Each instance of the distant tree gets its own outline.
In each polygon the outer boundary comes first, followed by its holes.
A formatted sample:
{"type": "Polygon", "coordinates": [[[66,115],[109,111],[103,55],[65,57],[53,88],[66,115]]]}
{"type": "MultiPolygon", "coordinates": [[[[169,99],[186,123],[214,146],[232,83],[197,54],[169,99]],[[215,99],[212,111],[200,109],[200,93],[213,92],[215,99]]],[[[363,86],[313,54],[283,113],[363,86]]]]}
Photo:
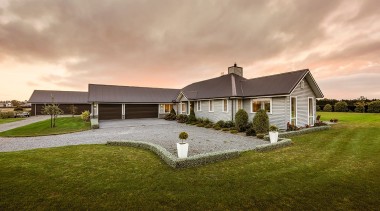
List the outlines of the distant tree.
{"type": "Polygon", "coordinates": [[[345,101],[341,101],[336,103],[335,103],[334,107],[334,111],[337,112],[346,112],[347,110],[348,105],[345,101]]]}
{"type": "Polygon", "coordinates": [[[368,110],[366,110],[370,113],[380,113],[380,100],[376,100],[378,101],[374,101],[368,104],[368,110]]]}
{"type": "Polygon", "coordinates": [[[78,108],[76,106],[72,105],[70,105],[69,108],[70,113],[72,116],[73,118],[74,116],[77,112],[78,108]]]}
{"type": "Polygon", "coordinates": [[[14,111],[23,111],[23,108],[20,106],[16,106],[18,107],[14,108],[14,111]]]}
{"type": "Polygon", "coordinates": [[[20,106],[20,102],[16,100],[12,100],[11,103],[13,107],[17,107],[20,106]]]}
{"type": "Polygon", "coordinates": [[[354,111],[358,113],[364,113],[365,111],[365,105],[366,105],[365,101],[358,101],[355,103],[355,107],[354,111]]]}
{"type": "Polygon", "coordinates": [[[332,110],[332,106],[330,104],[326,104],[323,109],[323,111],[327,112],[331,112],[332,110]]]}

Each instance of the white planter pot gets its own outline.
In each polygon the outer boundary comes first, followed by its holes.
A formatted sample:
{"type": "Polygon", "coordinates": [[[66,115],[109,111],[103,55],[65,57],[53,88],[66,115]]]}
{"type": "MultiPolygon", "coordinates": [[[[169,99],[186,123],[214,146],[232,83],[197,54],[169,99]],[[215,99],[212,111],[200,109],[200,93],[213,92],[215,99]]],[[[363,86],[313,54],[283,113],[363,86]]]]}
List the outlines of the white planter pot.
{"type": "Polygon", "coordinates": [[[177,147],[178,157],[181,158],[186,158],[188,154],[188,148],[189,144],[187,143],[177,143],[177,147]]]}
{"type": "Polygon", "coordinates": [[[271,143],[276,143],[278,140],[278,132],[269,132],[270,140],[271,143]]]}

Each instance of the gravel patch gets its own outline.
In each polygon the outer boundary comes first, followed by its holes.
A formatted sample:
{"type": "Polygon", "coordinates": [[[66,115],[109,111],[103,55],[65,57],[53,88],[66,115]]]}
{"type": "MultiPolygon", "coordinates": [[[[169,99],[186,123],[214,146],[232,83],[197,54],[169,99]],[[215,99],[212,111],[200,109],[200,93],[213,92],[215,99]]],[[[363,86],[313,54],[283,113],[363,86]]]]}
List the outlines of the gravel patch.
{"type": "Polygon", "coordinates": [[[187,142],[189,142],[189,156],[211,152],[230,150],[241,150],[252,149],[259,145],[267,144],[268,142],[252,137],[247,137],[239,135],[230,134],[230,133],[192,126],[175,122],[156,119],[142,119],[138,120],[123,120],[101,121],[99,129],[75,133],[51,136],[18,138],[4,138],[0,137],[0,151],[4,152],[9,151],[27,150],[30,149],[55,147],[71,145],[88,144],[104,144],[108,141],[120,141],[125,140],[149,142],[160,145],[165,148],[175,156],[177,152],[176,147],[176,143],[180,141],[178,138],[178,134],[183,131],[187,132],[189,135],[187,142]]]}

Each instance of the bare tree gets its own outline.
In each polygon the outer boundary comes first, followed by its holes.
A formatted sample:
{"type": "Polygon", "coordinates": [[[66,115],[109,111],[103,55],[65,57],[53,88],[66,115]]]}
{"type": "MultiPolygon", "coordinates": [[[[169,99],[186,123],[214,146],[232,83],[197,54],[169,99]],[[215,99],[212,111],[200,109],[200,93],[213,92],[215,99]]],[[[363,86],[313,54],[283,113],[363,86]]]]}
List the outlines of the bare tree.
{"type": "Polygon", "coordinates": [[[56,120],[58,116],[58,115],[62,115],[64,113],[62,109],[59,108],[59,105],[55,104],[54,102],[54,98],[52,95],[52,103],[48,105],[44,104],[46,105],[42,108],[42,113],[46,115],[50,115],[51,119],[51,128],[55,127],[56,125],[56,120]]]}

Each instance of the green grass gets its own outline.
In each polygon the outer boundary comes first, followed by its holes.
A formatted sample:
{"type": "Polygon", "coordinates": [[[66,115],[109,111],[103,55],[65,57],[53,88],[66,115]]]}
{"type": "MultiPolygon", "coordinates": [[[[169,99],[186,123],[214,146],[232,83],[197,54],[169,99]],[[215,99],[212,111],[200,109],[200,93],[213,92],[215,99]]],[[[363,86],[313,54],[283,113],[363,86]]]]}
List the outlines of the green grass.
{"type": "Polygon", "coordinates": [[[83,122],[82,118],[76,117],[64,117],[62,118],[57,118],[56,123],[56,127],[52,128],[50,126],[50,119],[34,123],[13,129],[6,131],[0,133],[0,136],[5,137],[21,137],[40,136],[53,135],[69,133],[82,131],[90,129],[90,122],[83,122]]]}
{"type": "Polygon", "coordinates": [[[8,118],[4,119],[0,119],[0,124],[2,124],[14,122],[26,119],[24,118],[8,118]]]}
{"type": "Polygon", "coordinates": [[[155,155],[149,151],[134,148],[99,145],[87,145],[4,153],[0,153],[0,210],[51,209],[85,209],[96,210],[101,209],[112,210],[116,209],[139,210],[151,209],[160,210],[166,209],[205,210],[267,209],[276,210],[280,209],[293,210],[378,210],[380,202],[380,114],[364,115],[365,118],[350,113],[338,114],[322,113],[323,118],[337,118],[342,121],[329,130],[293,137],[294,144],[290,147],[264,153],[246,152],[239,158],[196,168],[177,170],[172,169],[165,164],[155,155]]]}

